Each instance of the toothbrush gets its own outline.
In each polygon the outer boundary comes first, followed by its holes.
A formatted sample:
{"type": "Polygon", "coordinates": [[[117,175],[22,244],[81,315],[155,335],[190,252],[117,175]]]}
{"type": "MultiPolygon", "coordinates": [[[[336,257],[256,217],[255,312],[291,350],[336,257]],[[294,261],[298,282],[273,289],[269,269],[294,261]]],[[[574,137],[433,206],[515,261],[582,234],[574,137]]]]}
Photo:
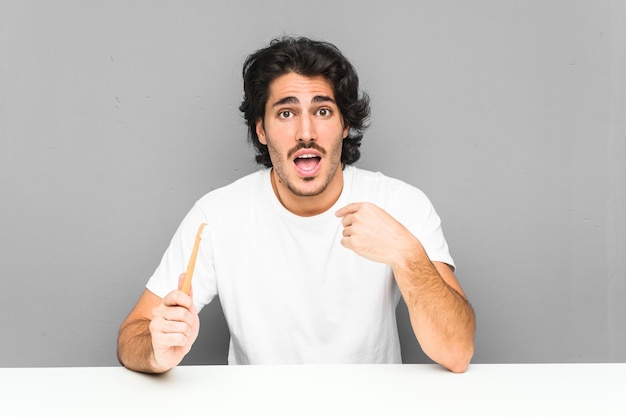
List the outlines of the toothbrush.
{"type": "Polygon", "coordinates": [[[192,278],[195,267],[196,260],[204,226],[206,226],[206,223],[202,223],[198,228],[196,236],[194,245],[191,256],[189,260],[186,272],[185,277],[181,286],[181,290],[190,296],[192,278]]]}

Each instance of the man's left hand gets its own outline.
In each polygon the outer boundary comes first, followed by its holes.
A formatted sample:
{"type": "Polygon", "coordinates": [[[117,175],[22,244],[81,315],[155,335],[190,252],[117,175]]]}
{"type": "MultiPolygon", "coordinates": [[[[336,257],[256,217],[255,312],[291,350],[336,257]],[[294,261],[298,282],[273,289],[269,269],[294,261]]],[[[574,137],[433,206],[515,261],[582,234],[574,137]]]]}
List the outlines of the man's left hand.
{"type": "Polygon", "coordinates": [[[342,224],[344,228],[341,242],[343,246],[372,261],[393,265],[401,260],[405,253],[414,253],[421,245],[417,239],[401,224],[386,211],[374,204],[364,202],[362,203],[351,203],[336,212],[336,216],[342,218],[342,224]]]}

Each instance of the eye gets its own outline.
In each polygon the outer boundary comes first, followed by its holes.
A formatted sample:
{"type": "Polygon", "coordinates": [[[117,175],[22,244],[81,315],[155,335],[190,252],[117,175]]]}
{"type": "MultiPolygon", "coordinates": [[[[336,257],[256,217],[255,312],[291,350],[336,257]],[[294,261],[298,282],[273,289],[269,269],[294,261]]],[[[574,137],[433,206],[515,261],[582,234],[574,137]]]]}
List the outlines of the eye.
{"type": "Polygon", "coordinates": [[[293,117],[293,112],[289,110],[283,110],[279,112],[278,113],[278,117],[281,119],[288,119],[292,117],[293,117]]]}
{"type": "Polygon", "coordinates": [[[326,108],[321,108],[317,110],[317,115],[322,117],[326,117],[330,116],[332,112],[330,109],[326,108]]]}

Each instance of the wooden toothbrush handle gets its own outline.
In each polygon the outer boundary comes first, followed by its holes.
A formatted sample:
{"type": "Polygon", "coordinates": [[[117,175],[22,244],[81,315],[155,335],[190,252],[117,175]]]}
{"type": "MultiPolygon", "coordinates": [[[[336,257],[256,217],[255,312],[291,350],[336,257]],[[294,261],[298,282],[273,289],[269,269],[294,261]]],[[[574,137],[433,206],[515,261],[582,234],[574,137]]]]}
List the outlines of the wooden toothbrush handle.
{"type": "Polygon", "coordinates": [[[194,245],[191,256],[189,260],[186,272],[185,277],[181,286],[181,290],[188,295],[190,294],[191,286],[192,279],[195,267],[197,255],[201,239],[203,229],[206,223],[202,223],[199,227],[197,231],[194,245]]]}

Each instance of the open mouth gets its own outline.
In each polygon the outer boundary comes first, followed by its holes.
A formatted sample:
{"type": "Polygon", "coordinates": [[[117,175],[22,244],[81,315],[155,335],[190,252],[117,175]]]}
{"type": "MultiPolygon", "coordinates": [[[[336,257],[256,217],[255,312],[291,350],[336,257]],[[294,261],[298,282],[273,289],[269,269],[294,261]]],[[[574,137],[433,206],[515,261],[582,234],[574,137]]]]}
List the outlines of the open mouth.
{"type": "Polygon", "coordinates": [[[298,174],[302,177],[307,178],[311,178],[317,175],[319,171],[321,166],[321,162],[322,158],[320,152],[314,150],[308,149],[304,149],[298,152],[297,152],[293,161],[296,170],[298,174]]]}
{"type": "Polygon", "coordinates": [[[318,167],[322,158],[316,154],[306,153],[301,155],[300,155],[294,159],[294,163],[297,169],[304,173],[311,173],[315,171],[318,167]]]}
{"type": "Polygon", "coordinates": [[[293,158],[294,167],[299,175],[304,178],[311,178],[316,176],[320,171],[322,164],[322,160],[325,153],[324,149],[313,143],[308,144],[301,144],[291,151],[289,157],[293,158]]]}

